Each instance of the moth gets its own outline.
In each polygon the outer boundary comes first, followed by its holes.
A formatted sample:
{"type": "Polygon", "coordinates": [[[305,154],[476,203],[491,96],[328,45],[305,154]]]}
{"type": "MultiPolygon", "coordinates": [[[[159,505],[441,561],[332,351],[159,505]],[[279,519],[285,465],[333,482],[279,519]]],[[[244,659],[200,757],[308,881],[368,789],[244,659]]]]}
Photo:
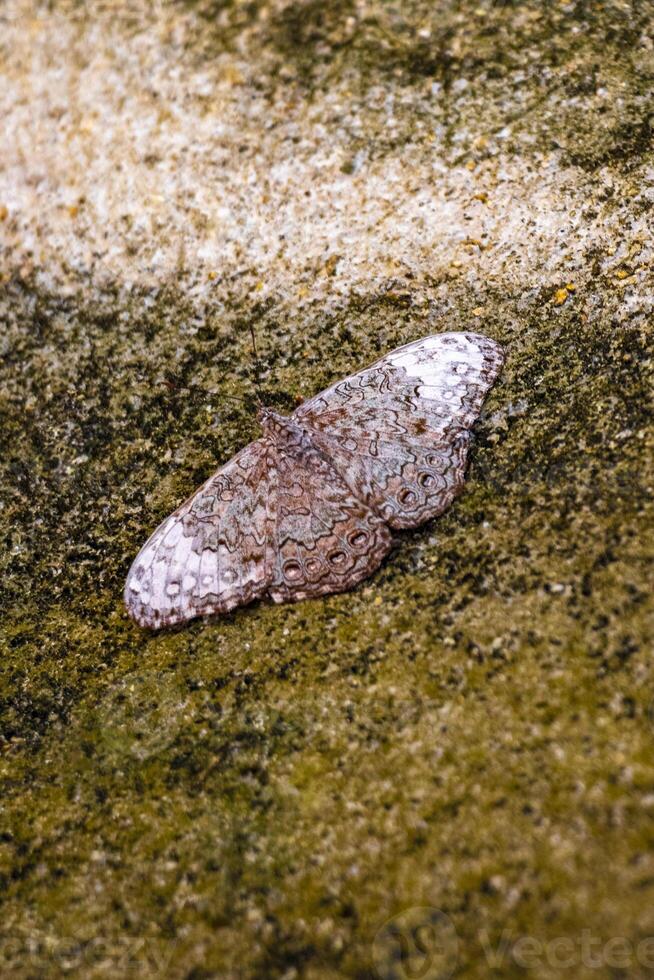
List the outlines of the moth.
{"type": "Polygon", "coordinates": [[[392,530],[415,527],[443,512],[462,488],[473,423],[503,364],[503,349],[493,340],[475,333],[442,333],[417,340],[390,352],[370,366],[342,380],[299,406],[289,417],[262,406],[257,414],[263,435],[239,451],[152,533],[129,569],[124,595],[128,611],[140,626],[155,628],[171,626],[196,617],[221,614],[266,596],[279,604],[349,590],[378,567],[392,545],[392,530]]]}

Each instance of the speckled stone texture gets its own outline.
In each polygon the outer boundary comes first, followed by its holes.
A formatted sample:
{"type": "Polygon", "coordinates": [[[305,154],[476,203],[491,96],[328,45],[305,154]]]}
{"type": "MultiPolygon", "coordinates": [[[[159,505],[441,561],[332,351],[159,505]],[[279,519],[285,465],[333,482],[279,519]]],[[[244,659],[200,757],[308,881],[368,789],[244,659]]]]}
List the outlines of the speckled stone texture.
{"type": "Polygon", "coordinates": [[[49,3],[5,0],[0,7],[0,643],[0,976],[10,978],[357,978],[427,976],[648,977],[654,966],[654,681],[652,665],[652,398],[654,6],[649,2],[397,2],[344,0],[49,3]],[[250,324],[256,331],[261,392],[272,408],[288,414],[304,399],[402,343],[442,330],[483,332],[502,344],[509,356],[478,425],[465,492],[442,518],[404,535],[381,571],[354,591],[293,606],[261,605],[166,634],[146,635],[127,619],[121,599],[126,570],[146,535],[241,445],[258,435],[250,324]],[[397,914],[400,931],[413,921],[448,930],[448,962],[392,961],[393,932],[383,926],[397,914]]]}

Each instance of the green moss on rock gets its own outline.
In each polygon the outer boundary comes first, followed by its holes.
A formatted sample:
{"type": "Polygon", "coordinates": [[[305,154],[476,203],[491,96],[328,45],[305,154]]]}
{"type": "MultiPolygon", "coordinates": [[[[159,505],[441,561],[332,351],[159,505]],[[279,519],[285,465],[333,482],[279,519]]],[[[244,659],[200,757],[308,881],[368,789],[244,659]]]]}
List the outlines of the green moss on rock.
{"type": "MultiPolygon", "coordinates": [[[[198,301],[179,283],[100,285],[80,273],[71,289],[45,287],[41,267],[8,269],[0,292],[0,540],[0,746],[0,975],[8,977],[374,977],[380,927],[402,910],[429,907],[444,911],[459,937],[455,976],[483,977],[502,976],[524,976],[515,944],[522,937],[573,942],[574,976],[648,976],[638,945],[653,936],[654,684],[651,659],[652,404],[651,256],[642,223],[649,215],[644,170],[652,158],[645,102],[652,14],[647,4],[368,4],[301,5],[197,4],[197,59],[217,57],[227,41],[261,47],[260,86],[309,102],[334,77],[351,79],[355,98],[377,86],[397,99],[401,133],[384,143],[371,108],[349,149],[381,146],[391,157],[428,117],[415,93],[435,81],[443,85],[443,152],[484,157],[480,133],[511,126],[506,159],[546,148],[575,187],[588,190],[585,219],[595,232],[569,258],[572,280],[510,261],[492,276],[423,264],[386,270],[366,289],[341,289],[337,301],[296,300],[307,270],[289,272],[289,291],[252,289],[249,268],[198,301]],[[291,606],[258,605],[165,634],[145,634],[128,621],[122,603],[123,576],[145,536],[210,472],[256,434],[250,324],[255,325],[263,397],[282,411],[394,346],[433,330],[481,329],[505,345],[508,363],[478,422],[466,490],[442,519],[398,537],[397,548],[377,574],[353,592],[291,606]],[[600,941],[602,961],[592,969],[581,957],[581,939],[588,932],[600,941]],[[627,966],[610,963],[606,945],[617,936],[631,944],[627,966]],[[603,110],[602,84],[624,100],[603,110]],[[282,56],[290,77],[269,72],[282,56]]],[[[561,975],[543,952],[537,975],[561,975]]]]}

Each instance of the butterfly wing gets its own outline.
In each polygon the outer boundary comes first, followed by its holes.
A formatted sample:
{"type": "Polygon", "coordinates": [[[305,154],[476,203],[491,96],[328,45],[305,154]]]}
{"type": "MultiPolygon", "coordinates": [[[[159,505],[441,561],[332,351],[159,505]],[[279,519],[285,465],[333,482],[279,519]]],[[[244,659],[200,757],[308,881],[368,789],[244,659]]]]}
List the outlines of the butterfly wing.
{"type": "Polygon", "coordinates": [[[327,455],[349,486],[393,527],[413,527],[442,512],[462,487],[472,426],[503,363],[502,347],[487,337],[469,333],[448,333],[427,337],[397,349],[364,370],[345,379],[300,406],[292,418],[310,434],[311,441],[327,455]]]}
{"type": "Polygon", "coordinates": [[[266,592],[273,575],[276,489],[275,454],[273,445],[265,437],[248,445],[224,466],[157,528],[136,557],[129,572],[125,589],[125,600],[129,613],[140,625],[155,628],[172,625],[198,616],[225,612],[237,606],[248,603],[266,592]]]}
{"type": "Polygon", "coordinates": [[[324,457],[304,438],[293,449],[279,452],[278,461],[276,560],[273,581],[268,593],[275,602],[293,601],[349,589],[376,569],[391,546],[391,534],[383,520],[351,492],[347,484],[324,457]]]}
{"type": "Polygon", "coordinates": [[[462,484],[471,427],[503,363],[502,349],[489,339],[473,334],[443,334],[418,341],[390,353],[367,369],[340,382],[301,406],[274,437],[267,435],[246,447],[223,467],[155,531],[136,557],[127,579],[125,599],[129,612],[139,624],[152,627],[170,626],[196,616],[221,613],[267,594],[279,603],[348,589],[375,570],[391,545],[389,527],[411,527],[444,510],[462,484]]]}

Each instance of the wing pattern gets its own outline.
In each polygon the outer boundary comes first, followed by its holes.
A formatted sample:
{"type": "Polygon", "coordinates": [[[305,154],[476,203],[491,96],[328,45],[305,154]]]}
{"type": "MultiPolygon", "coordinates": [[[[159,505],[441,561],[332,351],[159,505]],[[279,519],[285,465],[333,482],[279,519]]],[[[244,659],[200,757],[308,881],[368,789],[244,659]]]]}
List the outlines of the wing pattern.
{"type": "Polygon", "coordinates": [[[246,604],[265,593],[271,578],[274,561],[273,547],[275,523],[276,475],[274,446],[264,437],[248,445],[219,470],[154,532],[136,557],[129,572],[125,589],[125,600],[129,612],[140,625],[157,628],[167,626],[204,614],[224,613],[237,606],[246,604]]]}
{"type": "Polygon", "coordinates": [[[390,528],[411,528],[442,512],[462,488],[472,426],[504,360],[500,346],[482,335],[453,333],[427,337],[392,352],[364,370],[345,379],[301,405],[289,419],[265,408],[258,414],[265,434],[231,459],[157,529],[135,558],[127,579],[124,596],[129,612],[140,625],[156,628],[173,625],[197,616],[222,613],[261,597],[286,602],[349,589],[377,568],[392,545],[390,528]]]}
{"type": "Polygon", "coordinates": [[[279,473],[275,543],[276,564],[269,594],[276,603],[347,590],[367,576],[378,566],[391,546],[391,534],[384,521],[355,494],[324,454],[317,450],[305,432],[289,420],[284,420],[277,435],[279,473]]]}
{"type": "Polygon", "coordinates": [[[312,441],[324,451],[349,485],[394,528],[411,528],[445,511],[463,485],[470,438],[470,429],[478,416],[486,394],[500,372],[504,357],[498,344],[480,334],[438,334],[397,349],[367,369],[344,380],[300,406],[293,417],[311,432],[312,441]]]}

